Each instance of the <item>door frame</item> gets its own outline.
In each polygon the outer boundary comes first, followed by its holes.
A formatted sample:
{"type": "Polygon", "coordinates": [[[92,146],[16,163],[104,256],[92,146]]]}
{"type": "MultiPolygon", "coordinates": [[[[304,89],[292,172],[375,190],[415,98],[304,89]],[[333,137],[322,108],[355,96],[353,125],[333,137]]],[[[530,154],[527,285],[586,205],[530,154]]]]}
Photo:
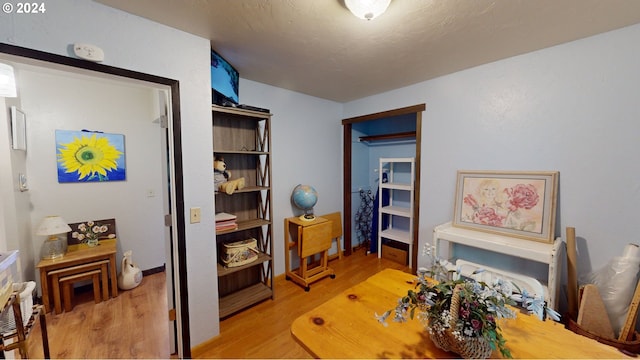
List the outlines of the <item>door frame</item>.
{"type": "MultiPolygon", "coordinates": [[[[342,120],[343,130],[343,212],[345,220],[349,218],[352,211],[351,195],[352,183],[352,124],[410,114],[415,114],[416,118],[416,139],[414,201],[413,217],[414,217],[412,253],[412,271],[415,272],[417,268],[419,216],[420,193],[421,145],[422,113],[426,108],[425,103],[416,105],[371,114],[348,118],[342,120]]],[[[344,221],[344,239],[345,255],[351,255],[352,251],[352,225],[351,221],[344,221]]]]}
{"type": "Polygon", "coordinates": [[[179,81],[171,79],[82,60],[8,44],[0,43],[0,53],[81,69],[93,71],[103,74],[138,80],[169,87],[171,94],[170,100],[172,116],[169,120],[168,128],[172,142],[169,150],[173,155],[168,176],[173,194],[168,194],[174,203],[175,214],[171,216],[172,235],[174,235],[173,244],[175,251],[170,259],[173,268],[173,272],[178,274],[173,279],[179,283],[174,288],[174,303],[178,305],[176,311],[178,354],[179,358],[191,358],[189,322],[187,279],[184,203],[183,178],[183,167],[181,155],[182,149],[179,81]]]}

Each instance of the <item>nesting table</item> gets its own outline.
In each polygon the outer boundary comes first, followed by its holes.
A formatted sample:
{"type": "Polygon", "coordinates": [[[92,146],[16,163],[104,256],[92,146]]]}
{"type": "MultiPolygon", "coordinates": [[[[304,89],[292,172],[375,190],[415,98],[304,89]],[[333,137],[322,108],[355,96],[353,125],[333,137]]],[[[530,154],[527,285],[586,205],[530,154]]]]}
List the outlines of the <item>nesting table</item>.
{"type": "Polygon", "coordinates": [[[116,297],[118,293],[116,269],[116,239],[109,239],[100,241],[98,246],[93,247],[79,246],[70,247],[63,257],[55,259],[42,259],[35,268],[39,269],[43,303],[46,312],[52,311],[51,300],[57,295],[56,303],[59,304],[59,291],[53,296],[52,291],[54,287],[58,287],[60,285],[51,281],[61,269],[71,269],[75,267],[91,266],[93,264],[104,269],[104,261],[108,261],[108,271],[101,274],[103,290],[103,294],[107,295],[107,288],[109,281],[111,284],[111,297],[116,297]]]}

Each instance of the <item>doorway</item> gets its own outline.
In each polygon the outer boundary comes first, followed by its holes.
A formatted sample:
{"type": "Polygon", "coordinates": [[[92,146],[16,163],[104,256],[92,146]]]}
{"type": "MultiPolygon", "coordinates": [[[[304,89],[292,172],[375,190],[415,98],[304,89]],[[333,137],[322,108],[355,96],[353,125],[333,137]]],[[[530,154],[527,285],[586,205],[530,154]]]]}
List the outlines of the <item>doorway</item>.
{"type": "MultiPolygon", "coordinates": [[[[412,269],[415,273],[417,267],[418,241],[420,193],[421,143],[422,113],[426,108],[425,103],[418,105],[355,117],[342,120],[343,128],[343,199],[345,219],[354,213],[354,204],[352,196],[354,174],[353,167],[355,163],[353,142],[355,128],[364,124],[377,122],[383,119],[404,118],[408,116],[415,120],[415,131],[397,127],[394,131],[392,126],[387,126],[385,131],[377,131],[374,135],[361,137],[360,140],[369,141],[399,141],[415,138],[415,184],[413,217],[414,221],[412,231],[412,269]]],[[[352,221],[344,221],[344,237],[345,255],[351,255],[354,244],[353,237],[354,230],[352,221]]]]}
{"type": "MultiPolygon", "coordinates": [[[[160,219],[165,226],[165,246],[164,263],[166,264],[168,300],[169,309],[174,309],[174,319],[167,324],[173,337],[174,348],[180,358],[190,358],[189,321],[187,295],[184,202],[182,176],[183,172],[181,156],[181,139],[180,132],[181,126],[179,106],[179,83],[174,80],[108,66],[0,43],[0,59],[14,63],[53,69],[71,77],[82,75],[95,78],[105,82],[128,84],[149,89],[149,93],[153,93],[157,127],[164,126],[165,130],[158,130],[158,147],[163,146],[159,150],[165,154],[153,167],[163,177],[161,186],[157,193],[155,189],[144,190],[147,197],[161,197],[160,211],[168,210],[166,218],[160,219]]],[[[123,250],[118,248],[119,253],[123,250]]]]}

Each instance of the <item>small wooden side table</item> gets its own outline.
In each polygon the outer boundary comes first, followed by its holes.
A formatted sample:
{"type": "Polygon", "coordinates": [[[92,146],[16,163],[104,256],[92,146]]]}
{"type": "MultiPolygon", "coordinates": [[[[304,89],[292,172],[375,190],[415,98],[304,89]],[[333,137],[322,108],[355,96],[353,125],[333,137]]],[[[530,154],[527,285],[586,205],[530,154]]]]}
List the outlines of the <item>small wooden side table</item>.
{"type": "Polygon", "coordinates": [[[306,292],[310,290],[309,284],[327,276],[335,277],[334,270],[328,267],[328,251],[332,245],[332,222],[322,217],[317,217],[313,220],[303,220],[298,217],[291,217],[284,220],[285,233],[284,237],[285,241],[285,258],[286,276],[287,280],[291,280],[304,287],[306,292]],[[297,270],[291,270],[290,250],[297,247],[300,264],[297,270]],[[312,267],[308,267],[308,261],[310,257],[315,257],[316,254],[320,255],[320,263],[312,267]]]}
{"type": "MultiPolygon", "coordinates": [[[[68,252],[62,257],[57,259],[42,259],[35,268],[39,269],[42,294],[42,301],[47,313],[52,310],[51,303],[51,291],[53,286],[58,286],[58,284],[53,284],[49,273],[52,271],[105,260],[109,260],[109,279],[111,283],[111,297],[117,297],[118,293],[116,269],[116,239],[100,240],[98,247],[88,247],[70,248],[68,252]]],[[[103,284],[105,287],[109,284],[103,284]]]]}

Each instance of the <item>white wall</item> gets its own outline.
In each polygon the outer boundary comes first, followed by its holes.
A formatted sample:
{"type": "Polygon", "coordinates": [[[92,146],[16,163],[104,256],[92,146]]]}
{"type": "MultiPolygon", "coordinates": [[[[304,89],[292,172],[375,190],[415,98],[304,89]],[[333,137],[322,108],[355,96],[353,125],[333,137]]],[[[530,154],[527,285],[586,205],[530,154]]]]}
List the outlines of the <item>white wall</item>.
{"type": "MultiPolygon", "coordinates": [[[[118,265],[124,251],[133,250],[133,261],[143,270],[159,267],[165,264],[164,240],[163,177],[163,150],[161,143],[164,133],[157,121],[156,90],[136,85],[124,85],[98,78],[94,79],[54,72],[47,73],[21,70],[19,80],[22,108],[28,119],[28,140],[27,163],[31,209],[31,222],[35,227],[46,215],[60,215],[69,223],[115,218],[118,238],[118,265]],[[83,129],[125,135],[125,148],[126,180],[98,183],[58,183],[55,135],[55,130],[67,130],[78,131],[83,129]],[[149,191],[155,193],[152,197],[148,196],[149,191]]],[[[34,254],[38,254],[45,237],[33,235],[32,241],[34,254]]]]}
{"type": "Polygon", "coordinates": [[[342,127],[341,123],[342,105],[337,103],[243,79],[239,85],[240,91],[240,102],[251,105],[270,109],[273,114],[271,125],[272,129],[272,194],[275,264],[275,275],[284,273],[284,219],[296,215],[300,215],[299,210],[292,206],[290,200],[291,192],[298,183],[312,185],[319,194],[318,202],[314,208],[314,213],[319,215],[342,210],[342,127]]]}
{"type": "MultiPolygon", "coordinates": [[[[184,194],[186,219],[190,207],[202,207],[202,219],[213,219],[213,185],[211,181],[212,145],[211,131],[209,41],[93,2],[74,0],[46,1],[47,13],[40,16],[10,16],[9,21],[0,21],[0,41],[11,44],[72,57],[68,47],[75,42],[85,42],[99,45],[105,52],[105,64],[174,79],[180,81],[180,108],[182,121],[182,156],[184,172],[184,194]]],[[[284,273],[283,219],[294,214],[290,201],[290,194],[295,185],[302,183],[313,184],[321,196],[315,209],[318,214],[342,210],[342,197],[341,104],[241,79],[240,102],[270,109],[274,115],[272,120],[273,222],[275,250],[275,275],[284,273]]],[[[215,265],[216,259],[213,222],[204,221],[199,224],[186,224],[186,235],[191,345],[195,346],[219,334],[215,265]]]]}
{"type": "MultiPolygon", "coordinates": [[[[579,265],[582,271],[601,266],[612,257],[618,255],[627,242],[637,242],[640,224],[633,219],[640,194],[640,165],[634,160],[640,127],[636,90],[640,75],[637,69],[640,39],[640,24],[632,27],[501,61],[345,104],[340,104],[249,81],[241,81],[241,102],[272,109],[274,238],[276,246],[276,275],[283,272],[282,219],[293,214],[289,199],[291,190],[297,183],[308,183],[315,186],[321,196],[315,210],[318,214],[342,209],[341,133],[340,119],[422,103],[428,104],[423,120],[420,243],[429,242],[433,226],[451,220],[456,169],[557,170],[561,172],[558,235],[563,234],[565,226],[574,226],[582,243],[579,265]]],[[[203,219],[213,218],[211,170],[209,63],[209,41],[91,2],[76,0],[47,1],[47,15],[3,17],[0,23],[0,41],[21,46],[69,56],[69,44],[80,41],[93,43],[105,49],[105,64],[180,80],[186,219],[189,207],[201,207],[203,219]]],[[[218,334],[217,291],[213,223],[205,222],[186,226],[191,342],[194,346],[218,334]]]]}
{"type": "MultiPolygon", "coordinates": [[[[188,174],[184,181],[185,219],[190,207],[201,207],[203,219],[213,219],[213,203],[212,199],[213,185],[210,179],[212,156],[210,100],[210,41],[90,1],[72,0],[45,1],[47,10],[45,14],[30,16],[8,15],[2,14],[0,24],[0,41],[11,44],[71,57],[70,45],[76,42],[85,42],[97,45],[105,51],[105,64],[173,79],[180,81],[180,108],[182,119],[182,156],[184,174],[188,174]]],[[[215,274],[215,242],[211,239],[214,229],[213,222],[205,222],[186,226],[186,245],[187,255],[191,342],[192,347],[219,334],[217,300],[217,280],[215,274]]]]}
{"type": "Polygon", "coordinates": [[[2,201],[0,205],[0,251],[20,250],[19,278],[14,281],[21,281],[33,278],[34,266],[32,259],[34,255],[31,248],[31,223],[29,215],[29,209],[30,205],[28,193],[20,191],[18,182],[19,174],[27,174],[26,163],[26,152],[12,149],[10,106],[21,107],[20,98],[0,98],[0,170],[0,197],[2,201]]]}
{"type": "Polygon", "coordinates": [[[630,27],[539,51],[507,59],[345,104],[344,118],[422,103],[427,103],[423,119],[420,218],[420,245],[430,241],[433,226],[452,220],[456,173],[458,169],[475,170],[556,170],[560,171],[557,234],[564,237],[566,227],[575,227],[579,245],[578,270],[583,273],[602,267],[612,258],[621,254],[628,242],[639,243],[640,223],[636,220],[640,198],[640,163],[637,159],[640,129],[640,105],[637,88],[640,78],[640,24],[630,27]]]}

